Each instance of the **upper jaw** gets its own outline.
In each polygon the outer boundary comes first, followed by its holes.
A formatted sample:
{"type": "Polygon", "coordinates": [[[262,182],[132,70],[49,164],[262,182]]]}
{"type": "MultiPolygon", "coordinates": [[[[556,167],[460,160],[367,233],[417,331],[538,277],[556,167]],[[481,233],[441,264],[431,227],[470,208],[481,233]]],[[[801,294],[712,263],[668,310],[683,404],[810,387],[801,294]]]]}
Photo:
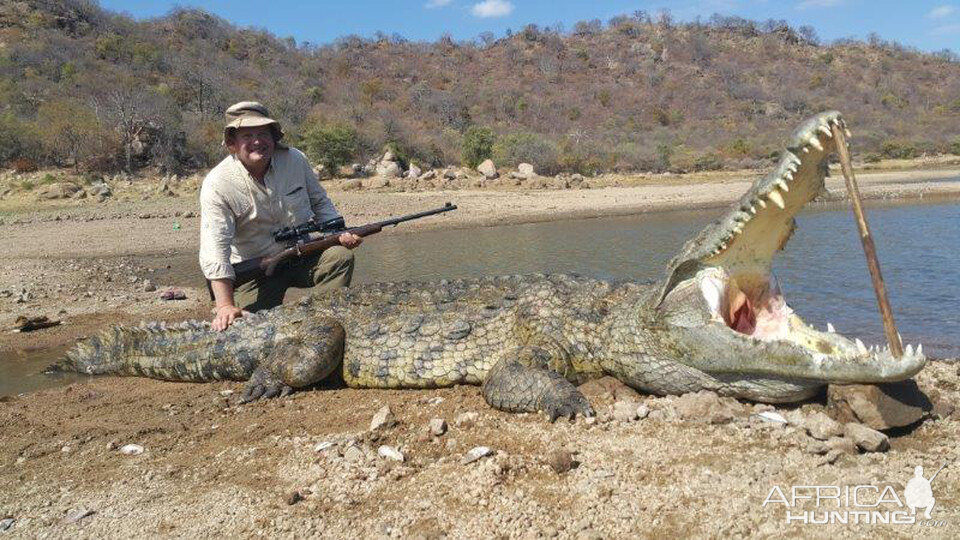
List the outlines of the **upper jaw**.
{"type": "MultiPolygon", "coordinates": [[[[838,147],[832,131],[836,128],[846,131],[846,125],[839,113],[833,111],[814,116],[796,131],[777,166],[771,173],[760,179],[719,219],[686,244],[678,256],[671,261],[656,305],[668,311],[682,297],[689,299],[693,282],[700,286],[705,315],[701,329],[710,329],[711,343],[703,354],[691,350],[693,364],[702,363],[706,371],[745,373],[783,378],[790,377],[829,382],[871,383],[900,380],[911,376],[922,368],[926,361],[921,348],[906,347],[903,357],[895,360],[888,349],[874,349],[830,331],[820,332],[808,326],[788,308],[770,271],[773,257],[788,241],[795,227],[794,216],[822,190],[829,157],[838,147]]],[[[670,319],[688,328],[700,324],[681,316],[670,319]]],[[[694,337],[691,342],[697,348],[702,340],[694,337]]]]}

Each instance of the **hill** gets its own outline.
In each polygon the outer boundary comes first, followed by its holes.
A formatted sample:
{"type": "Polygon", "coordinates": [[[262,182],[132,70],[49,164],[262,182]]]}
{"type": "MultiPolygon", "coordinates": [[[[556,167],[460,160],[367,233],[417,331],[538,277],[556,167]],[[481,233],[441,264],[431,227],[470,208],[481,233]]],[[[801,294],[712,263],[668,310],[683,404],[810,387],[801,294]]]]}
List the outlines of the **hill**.
{"type": "Polygon", "coordinates": [[[490,33],[470,42],[413,42],[380,34],[370,39],[348,35],[325,47],[279,38],[264,30],[239,28],[207,12],[177,8],[164,17],[139,22],[83,0],[4,2],[0,3],[0,132],[7,144],[0,148],[0,161],[22,171],[38,165],[72,166],[94,173],[155,167],[166,173],[207,168],[223,154],[219,144],[223,108],[242,99],[262,100],[282,122],[292,141],[308,150],[313,158],[334,166],[348,160],[362,161],[390,145],[402,159],[429,165],[457,163],[492,154],[501,166],[530,160],[543,172],[699,170],[757,165],[777,152],[785,133],[810,113],[833,108],[843,111],[856,132],[856,150],[864,160],[960,151],[956,127],[960,114],[960,60],[951,52],[927,54],[873,37],[866,42],[844,41],[823,45],[810,28],[794,29],[784,23],[715,16],[707,22],[677,24],[664,15],[654,19],[644,13],[576,24],[572,31],[531,26],[496,40],[490,33]]]}

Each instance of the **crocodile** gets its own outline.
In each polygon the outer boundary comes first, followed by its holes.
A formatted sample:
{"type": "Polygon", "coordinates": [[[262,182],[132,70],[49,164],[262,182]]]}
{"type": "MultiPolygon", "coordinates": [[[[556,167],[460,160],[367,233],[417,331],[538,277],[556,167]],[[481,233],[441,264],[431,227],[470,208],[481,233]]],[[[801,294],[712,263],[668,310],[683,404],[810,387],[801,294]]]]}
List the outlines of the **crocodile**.
{"type": "Polygon", "coordinates": [[[52,368],[91,374],[136,375],[176,381],[247,380],[241,401],[282,396],[322,381],[339,369],[347,386],[357,388],[432,388],[463,384],[479,385],[488,405],[509,412],[543,412],[551,419],[595,414],[577,385],[607,374],[640,391],[664,396],[704,390],[748,400],[776,403],[808,399],[830,383],[879,383],[908,379],[926,365],[922,347],[907,346],[899,359],[886,347],[868,347],[829,328],[822,332],[805,323],[787,304],[770,267],[774,255],[785,246],[795,228],[795,214],[822,191],[830,157],[837,151],[832,127],[847,128],[839,112],[831,111],[813,117],[797,129],[772,172],[760,178],[719,218],[686,243],[668,264],[663,280],[651,283],[616,283],[570,275],[499,276],[423,283],[401,282],[372,284],[311,295],[296,302],[244,317],[224,332],[213,332],[207,322],[155,323],[130,328],[114,327],[77,344],[52,368]]]}

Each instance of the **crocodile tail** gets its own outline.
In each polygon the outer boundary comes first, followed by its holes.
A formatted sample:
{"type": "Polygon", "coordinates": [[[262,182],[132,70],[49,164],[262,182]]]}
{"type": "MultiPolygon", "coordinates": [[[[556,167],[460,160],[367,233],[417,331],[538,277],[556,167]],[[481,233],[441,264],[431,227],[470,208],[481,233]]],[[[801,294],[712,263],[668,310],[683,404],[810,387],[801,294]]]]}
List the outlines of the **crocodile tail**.
{"type": "Polygon", "coordinates": [[[202,347],[196,347],[204,342],[213,342],[208,323],[196,321],[188,321],[174,326],[164,323],[149,323],[134,327],[114,326],[78,343],[59,360],[47,368],[46,372],[76,372],[92,375],[110,374],[123,375],[134,375],[165,379],[186,380],[210,380],[206,378],[185,376],[184,369],[178,366],[195,360],[202,347]]]}

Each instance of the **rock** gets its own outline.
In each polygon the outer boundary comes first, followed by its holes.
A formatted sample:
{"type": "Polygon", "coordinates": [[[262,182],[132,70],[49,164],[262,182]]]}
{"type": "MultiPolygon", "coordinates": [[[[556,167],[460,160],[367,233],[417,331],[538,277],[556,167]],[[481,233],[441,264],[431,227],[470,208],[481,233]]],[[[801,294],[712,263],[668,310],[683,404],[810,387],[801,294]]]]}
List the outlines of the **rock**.
{"type": "Polygon", "coordinates": [[[632,401],[617,401],[613,407],[613,416],[615,420],[622,423],[631,422],[638,418],[637,410],[638,404],[632,401]]]}
{"type": "Polygon", "coordinates": [[[421,169],[415,165],[411,164],[405,176],[406,178],[411,179],[415,179],[419,178],[422,173],[421,169]]]}
{"type": "Polygon", "coordinates": [[[536,174],[533,165],[526,163],[520,163],[517,172],[521,178],[526,179],[533,178],[536,174]]]}
{"type": "Polygon", "coordinates": [[[932,411],[933,405],[913,379],[899,382],[874,385],[829,385],[827,396],[827,407],[834,417],[843,422],[857,422],[877,430],[882,430],[909,425],[921,420],[926,411],[932,411]]]}
{"type": "Polygon", "coordinates": [[[477,171],[484,175],[485,179],[495,179],[499,177],[499,174],[492,160],[491,159],[487,159],[477,166],[477,171]]]}
{"type": "Polygon", "coordinates": [[[646,404],[642,403],[638,405],[636,412],[637,419],[641,420],[647,418],[651,412],[649,407],[646,404]]]}
{"type": "Polygon", "coordinates": [[[734,418],[746,415],[743,406],[733,398],[722,398],[712,392],[703,390],[695,393],[688,393],[681,396],[674,401],[673,406],[679,417],[684,420],[714,424],[722,424],[731,422],[734,418]]]}
{"type": "Polygon", "coordinates": [[[337,178],[351,178],[355,176],[363,167],[356,163],[355,164],[342,166],[337,169],[336,174],[337,178]]]}
{"type": "Polygon", "coordinates": [[[43,188],[38,194],[39,198],[48,200],[63,199],[71,197],[73,194],[82,189],[80,186],[71,182],[57,182],[49,185],[43,188]]]}
{"type": "Polygon", "coordinates": [[[152,292],[157,290],[157,289],[156,285],[149,279],[145,279],[143,283],[143,291],[146,292],[152,292]]]}
{"type": "Polygon", "coordinates": [[[322,452],[326,450],[335,446],[335,443],[329,441],[325,441],[319,443],[314,446],[314,452],[322,452]]]}
{"type": "Polygon", "coordinates": [[[344,191],[352,191],[359,190],[363,188],[363,181],[360,179],[352,179],[342,182],[340,185],[340,189],[344,191]]]}
{"type": "Polygon", "coordinates": [[[454,420],[454,424],[458,427],[465,428],[473,427],[477,422],[479,418],[479,413],[471,411],[459,414],[454,420]]]}
{"type": "Polygon", "coordinates": [[[442,174],[442,178],[449,180],[453,180],[457,178],[457,171],[448,168],[444,170],[442,174]]]}
{"type": "Polygon", "coordinates": [[[6,531],[10,529],[13,525],[16,519],[10,517],[0,520],[0,532],[6,531]]]}
{"type": "Polygon", "coordinates": [[[389,406],[385,405],[375,413],[370,424],[370,430],[373,431],[394,427],[397,423],[397,421],[389,406]]]}
{"type": "Polygon", "coordinates": [[[387,150],[384,154],[380,161],[382,162],[380,163],[390,162],[394,162],[396,159],[395,155],[389,150],[387,150]]]}
{"type": "Polygon", "coordinates": [[[851,422],[844,425],[844,433],[845,437],[852,441],[857,447],[866,452],[882,452],[889,449],[889,438],[884,434],[871,428],[858,423],[851,422]]]}
{"type": "Polygon", "coordinates": [[[343,453],[343,456],[346,461],[353,463],[360,463],[366,461],[366,456],[362,450],[358,446],[352,445],[346,448],[343,453]]]}
{"type": "Polygon", "coordinates": [[[476,461],[484,457],[489,456],[493,454],[493,450],[491,448],[484,446],[477,446],[468,451],[461,461],[462,464],[468,464],[476,461]]]}
{"type": "Polygon", "coordinates": [[[843,426],[822,412],[815,412],[807,417],[802,425],[813,438],[821,440],[827,440],[833,437],[837,437],[843,435],[843,426]]]}
{"type": "Polygon", "coordinates": [[[857,454],[857,446],[853,440],[845,437],[833,437],[826,441],[826,445],[828,449],[828,453],[834,452],[838,452],[842,454],[853,455],[857,454]]]}
{"type": "Polygon", "coordinates": [[[119,453],[126,455],[139,455],[143,453],[145,448],[140,445],[136,444],[126,444],[119,449],[119,453]]]}
{"type": "Polygon", "coordinates": [[[447,429],[447,424],[445,420],[441,418],[435,418],[430,420],[429,425],[429,429],[431,434],[435,436],[441,436],[446,433],[447,429]]]}
{"type": "Polygon", "coordinates": [[[564,449],[550,451],[545,458],[546,463],[558,474],[563,474],[577,467],[580,464],[574,460],[572,453],[564,449]]]}
{"type": "Polygon", "coordinates": [[[422,174],[419,178],[419,180],[430,180],[436,177],[437,175],[437,171],[435,170],[429,170],[422,174]]]}
{"type": "Polygon", "coordinates": [[[766,422],[777,424],[787,424],[788,422],[786,418],[780,414],[776,412],[770,411],[764,411],[753,415],[766,422]]]}
{"type": "Polygon", "coordinates": [[[378,455],[384,458],[400,462],[403,462],[405,458],[403,454],[398,450],[391,446],[383,445],[378,448],[378,455]]]}
{"type": "Polygon", "coordinates": [[[70,524],[75,523],[87,517],[96,513],[94,510],[82,508],[69,511],[61,520],[61,524],[70,524]]]}
{"type": "Polygon", "coordinates": [[[400,165],[393,161],[388,161],[386,162],[382,162],[378,164],[375,170],[377,176],[385,178],[399,178],[402,174],[402,169],[400,165]]]}
{"type": "Polygon", "coordinates": [[[187,298],[186,294],[181,290],[177,288],[170,288],[160,294],[160,299],[164,301],[183,300],[187,298]]]}
{"type": "Polygon", "coordinates": [[[369,179],[364,182],[364,187],[370,189],[379,189],[391,186],[391,178],[395,178],[398,176],[389,176],[382,175],[369,179]]]}
{"type": "Polygon", "coordinates": [[[304,498],[302,493],[298,490],[294,490],[284,495],[284,501],[286,504],[291,506],[303,500],[304,498]]]}

